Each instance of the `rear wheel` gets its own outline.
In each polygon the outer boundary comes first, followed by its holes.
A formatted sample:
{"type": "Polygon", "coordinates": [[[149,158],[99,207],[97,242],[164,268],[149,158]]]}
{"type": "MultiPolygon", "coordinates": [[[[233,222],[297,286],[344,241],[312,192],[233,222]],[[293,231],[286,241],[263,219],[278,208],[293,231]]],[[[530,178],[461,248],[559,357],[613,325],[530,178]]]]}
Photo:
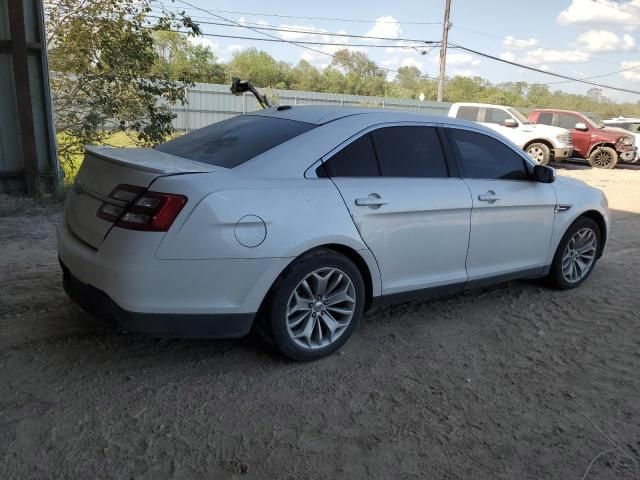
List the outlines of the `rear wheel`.
{"type": "Polygon", "coordinates": [[[527,147],[526,151],[533,160],[537,163],[541,165],[546,165],[549,163],[551,156],[551,152],[549,148],[546,144],[542,143],[533,143],[527,147]]]}
{"type": "Polygon", "coordinates": [[[296,260],[283,274],[274,286],[269,304],[267,322],[273,342],[282,353],[293,360],[302,361],[310,361],[329,355],[343,346],[357,326],[364,308],[365,290],[363,279],[357,267],[346,257],[330,250],[319,250],[296,260]]]}
{"type": "Polygon", "coordinates": [[[589,156],[588,160],[590,165],[595,168],[611,169],[614,168],[618,161],[619,156],[615,149],[609,147],[603,146],[595,149],[589,156]]]}
{"type": "Polygon", "coordinates": [[[571,225],[561,240],[555,255],[549,277],[551,284],[560,289],[570,289],[581,285],[590,275],[596,263],[602,236],[598,225],[591,219],[584,217],[580,217],[571,225]]]}

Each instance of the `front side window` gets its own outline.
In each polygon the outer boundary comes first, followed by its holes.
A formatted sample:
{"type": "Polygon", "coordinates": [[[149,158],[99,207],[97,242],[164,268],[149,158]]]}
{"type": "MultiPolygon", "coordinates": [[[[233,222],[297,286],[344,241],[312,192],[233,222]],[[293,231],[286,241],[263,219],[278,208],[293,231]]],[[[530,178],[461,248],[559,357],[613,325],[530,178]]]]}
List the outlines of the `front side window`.
{"type": "Polygon", "coordinates": [[[437,132],[435,127],[419,126],[395,126],[378,129],[371,133],[379,163],[382,177],[388,177],[440,178],[448,176],[446,163],[437,132]]]}
{"type": "Polygon", "coordinates": [[[488,123],[503,125],[507,119],[514,119],[508,113],[500,109],[492,108],[486,108],[485,113],[485,122],[488,123]]]}
{"type": "Polygon", "coordinates": [[[379,172],[378,165],[370,134],[366,134],[350,143],[323,163],[324,173],[320,167],[317,172],[318,176],[343,177],[375,177],[379,176],[379,172]]]}
{"type": "Polygon", "coordinates": [[[155,147],[158,151],[203,163],[228,168],[233,168],[297,136],[310,130],[316,126],[309,123],[279,118],[256,115],[240,115],[235,117],[198,129],[155,147]]]}
{"type": "Polygon", "coordinates": [[[459,106],[457,113],[456,118],[466,119],[472,121],[478,121],[479,114],[480,108],[472,106],[459,106]]]}
{"type": "Polygon", "coordinates": [[[557,113],[557,126],[563,128],[570,130],[575,129],[575,125],[580,122],[585,123],[585,122],[575,115],[571,114],[563,113],[557,113]]]}
{"type": "Polygon", "coordinates": [[[481,179],[520,180],[527,180],[528,177],[524,159],[505,144],[487,135],[465,130],[451,128],[447,131],[454,149],[461,164],[464,178],[481,179]]]}

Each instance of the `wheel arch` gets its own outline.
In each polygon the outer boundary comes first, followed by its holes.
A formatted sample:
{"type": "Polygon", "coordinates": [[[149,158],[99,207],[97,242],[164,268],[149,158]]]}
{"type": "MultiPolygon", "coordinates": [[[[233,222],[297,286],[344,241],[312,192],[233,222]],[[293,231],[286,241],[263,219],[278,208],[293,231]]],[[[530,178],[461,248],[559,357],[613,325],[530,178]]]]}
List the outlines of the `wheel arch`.
{"type": "Polygon", "coordinates": [[[586,157],[587,158],[597,149],[603,147],[608,147],[613,149],[617,151],[614,144],[610,142],[602,141],[592,145],[587,154],[586,157]]]}
{"type": "Polygon", "coordinates": [[[537,138],[539,139],[535,139],[528,141],[522,149],[526,151],[532,145],[536,143],[541,143],[545,145],[549,148],[552,155],[553,155],[554,146],[552,142],[546,139],[542,138],[537,138]]]}
{"type": "Polygon", "coordinates": [[[601,258],[607,239],[607,229],[606,222],[604,217],[599,211],[595,210],[588,210],[579,215],[576,220],[582,217],[588,218],[594,221],[598,226],[600,230],[601,236],[601,242],[598,251],[597,258],[601,258]]]}
{"type": "Polygon", "coordinates": [[[365,298],[364,311],[368,310],[371,306],[373,302],[374,292],[374,275],[379,273],[373,271],[363,256],[358,251],[351,247],[344,244],[334,243],[328,243],[316,246],[306,250],[295,257],[286,265],[274,280],[264,297],[261,303],[258,313],[261,316],[268,304],[274,290],[278,285],[281,279],[294,262],[305,256],[321,250],[330,250],[346,257],[352,261],[362,276],[365,287],[365,298]]]}

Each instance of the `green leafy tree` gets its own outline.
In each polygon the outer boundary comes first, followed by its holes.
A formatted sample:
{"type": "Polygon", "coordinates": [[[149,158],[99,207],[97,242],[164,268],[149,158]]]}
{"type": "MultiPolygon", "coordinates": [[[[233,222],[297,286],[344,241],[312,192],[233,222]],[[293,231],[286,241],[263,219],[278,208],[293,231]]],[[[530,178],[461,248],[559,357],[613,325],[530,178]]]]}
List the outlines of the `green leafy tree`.
{"type": "Polygon", "coordinates": [[[218,62],[210,47],[189,42],[187,36],[173,31],[153,31],[154,48],[158,56],[151,73],[164,78],[186,82],[219,83],[227,83],[226,67],[218,62]]]}
{"type": "Polygon", "coordinates": [[[291,81],[291,68],[289,64],[275,60],[272,56],[263,51],[259,51],[254,48],[249,48],[235,53],[228,65],[228,72],[231,77],[237,77],[250,80],[256,87],[284,88],[288,88],[291,81]]]}
{"type": "Polygon", "coordinates": [[[200,30],[189,17],[164,10],[150,19],[152,0],[53,0],[46,3],[46,24],[49,61],[57,128],[62,134],[58,153],[63,164],[73,165],[73,159],[82,152],[85,144],[106,142],[115,129],[133,131],[132,140],[139,145],[150,145],[161,141],[172,132],[170,104],[185,102],[185,88],[192,81],[187,75],[177,80],[153,69],[160,57],[154,47],[154,32],[180,28],[195,36],[200,30]]]}

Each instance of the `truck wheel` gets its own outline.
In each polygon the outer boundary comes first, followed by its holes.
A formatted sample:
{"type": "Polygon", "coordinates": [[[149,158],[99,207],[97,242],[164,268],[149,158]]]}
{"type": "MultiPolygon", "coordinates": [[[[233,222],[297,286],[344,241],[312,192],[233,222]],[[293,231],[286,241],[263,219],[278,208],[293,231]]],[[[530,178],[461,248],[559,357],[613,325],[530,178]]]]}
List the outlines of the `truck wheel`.
{"type": "Polygon", "coordinates": [[[547,165],[550,160],[551,154],[550,150],[548,146],[542,143],[532,143],[527,147],[526,151],[533,160],[537,163],[541,165],[547,165]]]}
{"type": "Polygon", "coordinates": [[[618,154],[613,148],[604,146],[595,149],[589,156],[588,161],[591,166],[595,168],[611,169],[614,168],[618,161],[618,154]]]}

